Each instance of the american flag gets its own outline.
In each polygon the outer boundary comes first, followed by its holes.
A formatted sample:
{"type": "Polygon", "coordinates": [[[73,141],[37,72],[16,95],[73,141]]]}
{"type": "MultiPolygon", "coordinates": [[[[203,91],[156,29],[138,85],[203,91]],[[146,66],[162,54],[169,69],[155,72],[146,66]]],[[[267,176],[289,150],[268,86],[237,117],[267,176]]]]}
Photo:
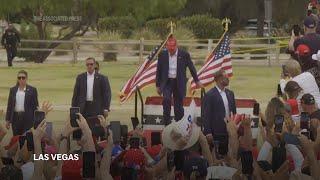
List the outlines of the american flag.
{"type": "MultiPolygon", "coordinates": [[[[229,36],[227,32],[226,31],[221,39],[221,40],[216,47],[208,57],[207,56],[206,62],[202,68],[198,71],[198,77],[203,86],[206,86],[210,84],[214,81],[214,77],[213,74],[219,70],[224,69],[227,75],[230,77],[233,75],[232,72],[231,54],[230,47],[230,40],[229,36]]],[[[198,88],[196,84],[192,78],[191,82],[191,86],[190,88],[191,92],[193,92],[198,88]]]]}
{"type": "Polygon", "coordinates": [[[142,88],[150,84],[154,83],[156,78],[157,64],[157,59],[156,59],[159,53],[163,48],[168,39],[168,38],[159,45],[155,47],[147,57],[144,62],[138,69],[134,76],[131,77],[127,82],[122,89],[120,93],[120,103],[123,103],[129,99],[136,90],[137,87],[142,88]]]}

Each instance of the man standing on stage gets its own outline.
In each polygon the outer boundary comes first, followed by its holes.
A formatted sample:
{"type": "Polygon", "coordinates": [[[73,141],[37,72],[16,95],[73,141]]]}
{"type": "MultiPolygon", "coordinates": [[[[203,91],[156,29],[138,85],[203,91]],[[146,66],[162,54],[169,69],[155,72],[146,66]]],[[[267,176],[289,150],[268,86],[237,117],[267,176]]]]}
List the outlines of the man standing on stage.
{"type": "Polygon", "coordinates": [[[171,113],[171,106],[172,94],[174,101],[174,108],[175,120],[178,121],[182,119],[184,115],[183,100],[186,95],[186,85],[187,81],[186,72],[186,68],[188,67],[191,73],[191,74],[198,86],[202,87],[202,86],[198,79],[196,70],[190,57],[189,53],[181,49],[177,49],[177,41],[172,35],[168,40],[166,45],[166,49],[159,54],[157,66],[156,81],[156,85],[157,91],[159,95],[163,95],[163,116],[164,124],[167,125],[171,123],[170,115],[171,113]]]}
{"type": "Polygon", "coordinates": [[[20,43],[20,37],[17,31],[13,26],[12,24],[9,24],[8,28],[3,35],[1,41],[2,46],[6,49],[7,55],[8,66],[10,67],[12,66],[12,62],[17,53],[17,47],[20,43]]]}
{"type": "Polygon", "coordinates": [[[110,110],[111,91],[109,82],[107,78],[95,71],[95,59],[91,57],[86,59],[87,72],[81,74],[77,77],[72,100],[72,107],[80,107],[80,111],[82,115],[86,118],[95,116],[100,115],[108,116],[108,113],[110,110]]]}

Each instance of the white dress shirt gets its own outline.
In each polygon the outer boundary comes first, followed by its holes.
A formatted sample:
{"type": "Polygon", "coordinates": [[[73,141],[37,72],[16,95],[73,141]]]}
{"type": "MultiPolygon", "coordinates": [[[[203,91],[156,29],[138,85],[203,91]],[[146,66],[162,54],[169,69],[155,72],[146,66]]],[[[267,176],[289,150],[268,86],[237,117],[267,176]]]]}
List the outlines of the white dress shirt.
{"type": "Polygon", "coordinates": [[[178,49],[177,49],[174,55],[171,56],[169,52],[169,66],[168,77],[171,78],[176,78],[177,70],[177,61],[178,49]]]}
{"type": "Polygon", "coordinates": [[[25,87],[22,91],[19,87],[16,94],[15,112],[23,112],[25,111],[24,107],[25,101],[25,93],[26,89],[25,87]]]}
{"type": "MultiPolygon", "coordinates": [[[[297,99],[300,104],[300,100],[303,94],[309,93],[309,94],[313,95],[318,106],[319,108],[320,106],[320,94],[319,89],[316,82],[314,77],[311,73],[307,72],[304,72],[297,76],[296,76],[290,80],[297,82],[300,87],[301,87],[303,91],[301,94],[297,99]]],[[[280,82],[281,89],[284,93],[284,89],[288,81],[281,79],[280,82]]]]}
{"type": "Polygon", "coordinates": [[[91,74],[90,75],[87,71],[87,91],[86,100],[89,101],[93,101],[93,92],[94,78],[95,72],[94,72],[91,74]]]}
{"type": "Polygon", "coordinates": [[[224,104],[225,112],[225,117],[229,117],[230,115],[229,104],[226,94],[225,90],[221,90],[218,86],[216,86],[222,98],[224,104]]]}

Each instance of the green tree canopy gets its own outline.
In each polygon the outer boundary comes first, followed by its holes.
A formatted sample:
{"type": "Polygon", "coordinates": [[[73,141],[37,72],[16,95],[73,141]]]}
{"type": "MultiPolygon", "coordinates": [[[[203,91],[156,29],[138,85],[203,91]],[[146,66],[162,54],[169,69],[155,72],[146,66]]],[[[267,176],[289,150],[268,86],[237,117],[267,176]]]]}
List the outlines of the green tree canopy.
{"type": "MultiPolygon", "coordinates": [[[[186,0],[174,0],[176,1],[168,0],[26,0],[2,0],[0,8],[0,16],[6,19],[10,21],[10,19],[7,19],[10,15],[14,15],[22,20],[35,26],[39,35],[39,39],[50,39],[46,35],[48,25],[53,23],[62,25],[59,31],[59,36],[52,38],[56,40],[68,40],[74,37],[83,35],[91,27],[95,28],[99,17],[112,16],[133,16],[140,22],[153,17],[162,17],[169,16],[174,14],[184,7],[186,0]],[[59,17],[60,16],[76,16],[81,18],[74,21],[69,21],[53,19],[53,21],[40,21],[35,18],[48,17],[51,16],[59,17]]],[[[51,52],[42,52],[44,51],[36,53],[38,57],[34,57],[37,62],[43,62],[51,52]]],[[[56,48],[60,43],[53,43],[48,46],[48,48],[56,48]]],[[[44,47],[44,43],[39,43],[39,47],[44,47]]]]}

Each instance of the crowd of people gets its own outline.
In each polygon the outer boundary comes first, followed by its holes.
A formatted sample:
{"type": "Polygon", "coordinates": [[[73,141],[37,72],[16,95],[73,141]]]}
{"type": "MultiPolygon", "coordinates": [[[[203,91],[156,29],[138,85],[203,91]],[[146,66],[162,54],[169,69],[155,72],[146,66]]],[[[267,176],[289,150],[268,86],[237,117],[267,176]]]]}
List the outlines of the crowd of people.
{"type": "Polygon", "coordinates": [[[274,95],[267,104],[265,111],[260,110],[259,103],[254,103],[252,115],[237,112],[235,93],[228,88],[229,80],[223,68],[215,73],[215,87],[208,91],[202,99],[203,116],[196,119],[184,112],[183,104],[186,88],[186,69],[188,67],[199,87],[203,87],[196,74],[194,66],[188,53],[177,47],[177,42],[172,36],[167,43],[167,50],[160,53],[156,82],[157,92],[164,97],[163,104],[164,127],[157,139],[151,137],[151,143],[145,143],[149,137],[144,133],[143,124],[138,122],[129,133],[128,127],[109,121],[111,93],[110,85],[107,77],[99,73],[98,64],[93,57],[86,59],[87,72],[80,74],[76,80],[70,112],[70,117],[66,119],[62,129],[53,128],[52,122],[47,122],[45,117],[54,109],[49,102],[44,102],[39,109],[37,89],[27,84],[28,75],[27,71],[18,71],[17,84],[10,89],[5,125],[0,125],[0,180],[55,180],[100,179],[104,180],[116,179],[127,180],[176,179],[180,180],[187,179],[232,179],[236,180],[251,179],[263,180],[320,179],[320,65],[320,35],[316,34],[317,20],[310,15],[304,19],[304,35],[293,32],[288,46],[293,58],[282,65],[281,77],[274,95]],[[2,142],[8,134],[10,127],[14,133],[7,145],[2,142]],[[175,117],[170,121],[172,97],[175,117]]]}

